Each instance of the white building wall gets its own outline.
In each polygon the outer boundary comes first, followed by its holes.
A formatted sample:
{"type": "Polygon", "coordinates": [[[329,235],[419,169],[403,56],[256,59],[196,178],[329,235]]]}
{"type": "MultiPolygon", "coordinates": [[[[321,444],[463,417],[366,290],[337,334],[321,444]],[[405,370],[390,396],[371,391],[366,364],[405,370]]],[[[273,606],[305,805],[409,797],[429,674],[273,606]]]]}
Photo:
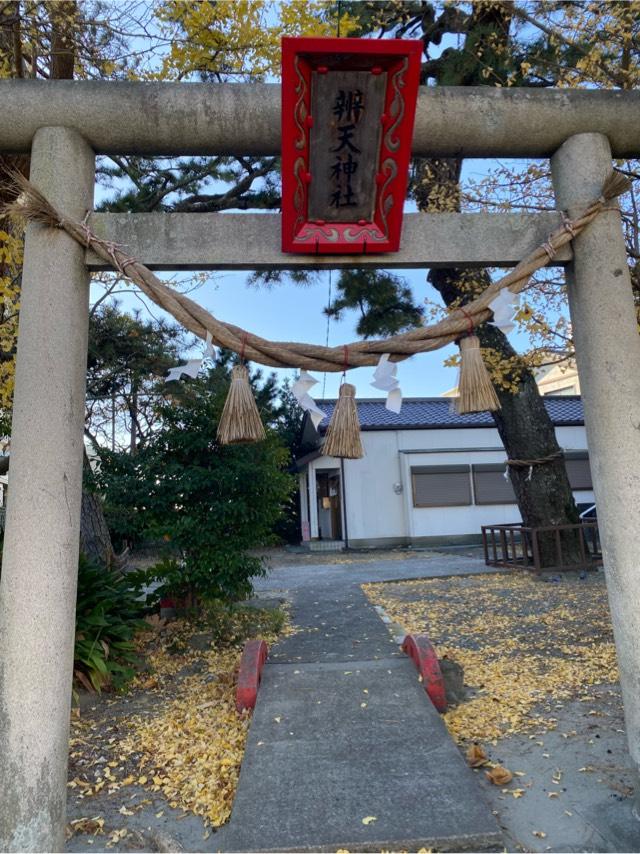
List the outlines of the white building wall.
{"type": "MultiPolygon", "coordinates": [[[[414,508],[410,471],[412,467],[451,464],[505,463],[506,455],[496,428],[488,428],[362,431],[362,439],[365,455],[361,460],[344,460],[346,511],[343,505],[349,542],[353,545],[407,544],[425,539],[479,536],[482,525],[520,522],[521,518],[516,504],[475,505],[435,508],[414,508]]],[[[585,427],[558,427],[556,431],[560,445],[567,450],[587,450],[585,427]]],[[[317,469],[337,469],[341,461],[328,457],[320,457],[309,464],[309,491],[311,495],[317,469]]],[[[311,537],[318,537],[316,502],[311,500],[311,537]]],[[[593,493],[589,491],[576,491],[575,496],[578,503],[593,503],[593,493]]]]}
{"type": "Polygon", "coordinates": [[[363,431],[361,435],[366,457],[359,460],[345,460],[344,466],[345,474],[348,536],[351,541],[371,538],[373,530],[377,539],[394,539],[406,537],[406,518],[402,491],[395,492],[393,487],[402,490],[402,474],[398,443],[399,431],[383,431],[375,432],[363,431]]]}

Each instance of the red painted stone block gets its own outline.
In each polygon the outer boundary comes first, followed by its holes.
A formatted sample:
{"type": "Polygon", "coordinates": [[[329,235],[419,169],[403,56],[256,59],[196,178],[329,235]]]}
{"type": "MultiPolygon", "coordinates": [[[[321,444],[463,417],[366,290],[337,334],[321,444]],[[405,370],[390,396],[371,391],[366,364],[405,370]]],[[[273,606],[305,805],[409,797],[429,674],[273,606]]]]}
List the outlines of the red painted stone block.
{"type": "Polygon", "coordinates": [[[447,704],[444,680],[440,668],[437,656],[427,636],[423,635],[406,635],[401,648],[413,661],[422,679],[425,690],[436,709],[440,712],[446,711],[447,704]]]}
{"type": "Polygon", "coordinates": [[[245,644],[240,663],[236,695],[236,707],[239,713],[246,709],[254,709],[257,699],[257,694],[260,683],[262,670],[268,655],[268,648],[266,642],[262,640],[249,640],[245,644]]]}

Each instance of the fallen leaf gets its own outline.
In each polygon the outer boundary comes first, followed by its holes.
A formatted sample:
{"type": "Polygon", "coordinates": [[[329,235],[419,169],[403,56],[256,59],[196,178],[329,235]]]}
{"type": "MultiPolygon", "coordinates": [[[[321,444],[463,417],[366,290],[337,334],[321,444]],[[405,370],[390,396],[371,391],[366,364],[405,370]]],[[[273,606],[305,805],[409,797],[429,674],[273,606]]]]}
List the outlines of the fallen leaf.
{"type": "Polygon", "coordinates": [[[468,749],[466,753],[466,757],[469,764],[472,768],[480,767],[488,761],[487,755],[484,749],[480,745],[473,743],[468,749]]]}
{"type": "Polygon", "coordinates": [[[84,817],[73,820],[67,824],[65,832],[66,839],[69,840],[75,833],[90,834],[98,834],[103,833],[105,819],[99,816],[93,817],[84,817]]]}
{"type": "Polygon", "coordinates": [[[493,784],[499,786],[503,786],[510,782],[513,778],[512,772],[500,765],[496,765],[495,767],[485,772],[486,778],[493,784]]]}
{"type": "Polygon", "coordinates": [[[377,816],[368,816],[362,819],[362,824],[365,825],[369,825],[377,820],[377,816]]]}

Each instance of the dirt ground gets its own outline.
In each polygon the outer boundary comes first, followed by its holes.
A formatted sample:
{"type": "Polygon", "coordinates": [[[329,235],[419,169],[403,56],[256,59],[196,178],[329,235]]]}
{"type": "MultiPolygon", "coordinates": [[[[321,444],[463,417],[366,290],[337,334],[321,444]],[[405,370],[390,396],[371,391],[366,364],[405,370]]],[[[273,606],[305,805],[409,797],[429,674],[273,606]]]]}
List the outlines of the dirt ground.
{"type": "Polygon", "coordinates": [[[237,670],[245,638],[261,637],[273,643],[278,634],[288,631],[285,614],[276,598],[268,607],[241,606],[230,616],[223,612],[214,625],[210,616],[196,623],[185,620],[167,622],[157,619],[137,638],[141,671],[124,695],[81,693],[79,709],[72,719],[69,768],[67,847],[69,851],[105,850],[142,851],[214,850],[215,828],[229,819],[250,721],[249,713],[238,714],[235,705],[237,670]]]}
{"type": "Polygon", "coordinates": [[[457,554],[467,557],[482,557],[482,547],[475,545],[444,547],[435,549],[399,547],[392,549],[363,549],[334,552],[310,551],[296,547],[281,547],[264,550],[258,553],[265,558],[269,566],[276,567],[308,565],[327,565],[372,562],[381,562],[393,560],[424,559],[425,554],[432,555],[439,552],[449,554],[457,554]]]}
{"type": "Polygon", "coordinates": [[[502,827],[509,851],[640,851],[640,824],[631,814],[637,780],[629,756],[603,572],[552,580],[542,581],[527,575],[494,575],[366,585],[367,596],[391,619],[390,630],[396,635],[399,625],[409,632],[427,634],[439,655],[453,659],[464,666],[465,700],[445,713],[445,722],[464,754],[475,746],[483,751],[487,760],[474,772],[502,827]],[[507,769],[512,779],[496,786],[486,776],[496,766],[507,769]]]}
{"type": "MultiPolygon", "coordinates": [[[[465,668],[464,702],[449,711],[444,719],[464,754],[475,742],[486,752],[487,762],[474,772],[503,829],[508,851],[640,851],[640,823],[630,818],[636,782],[629,760],[603,574],[543,582],[524,575],[494,574],[365,585],[367,594],[389,620],[393,635],[400,623],[405,630],[428,634],[440,655],[452,657],[465,668]],[[507,768],[513,778],[505,785],[492,785],[485,774],[497,765],[507,768]]],[[[231,807],[250,718],[239,719],[233,705],[235,676],[241,641],[219,650],[209,633],[190,627],[152,632],[145,642],[145,667],[127,695],[83,696],[80,718],[74,721],[69,780],[69,851],[217,851],[215,824],[224,821],[231,807]],[[183,755],[199,760],[186,771],[181,760],[183,755]]],[[[272,567],[425,558],[425,552],[397,549],[392,551],[324,554],[271,550],[267,556],[272,567]]],[[[455,555],[478,557],[477,549],[454,550],[455,555]]]]}

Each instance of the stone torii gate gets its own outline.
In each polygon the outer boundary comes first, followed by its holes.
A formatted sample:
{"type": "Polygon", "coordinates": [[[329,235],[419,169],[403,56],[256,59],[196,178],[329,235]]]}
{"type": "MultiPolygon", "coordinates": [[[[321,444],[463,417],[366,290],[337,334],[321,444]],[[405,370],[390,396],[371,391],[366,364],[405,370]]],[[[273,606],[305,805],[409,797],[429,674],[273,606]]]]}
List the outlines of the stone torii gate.
{"type": "MultiPolygon", "coordinates": [[[[32,223],[26,237],[11,449],[11,496],[8,507],[0,595],[0,848],[10,851],[61,851],[64,841],[67,759],[78,555],[90,272],[105,264],[62,232],[32,223]]],[[[204,84],[0,81],[0,152],[31,153],[31,180],[65,215],[80,220],[93,205],[95,154],[185,155],[271,155],[279,153],[279,86],[264,84],[204,84]]],[[[552,262],[566,271],[611,609],[621,676],[630,753],[640,766],[640,344],[619,213],[609,209],[552,262]]],[[[536,214],[416,214],[405,217],[401,252],[392,256],[284,256],[279,249],[279,216],[242,214],[92,214],[90,224],[101,237],[127,245],[129,253],[154,269],[239,269],[361,267],[513,266],[561,223],[560,212],[536,214]]],[[[438,87],[420,92],[412,152],[421,157],[550,157],[558,209],[575,212],[598,196],[614,157],[640,157],[640,93],[438,87]]]]}

